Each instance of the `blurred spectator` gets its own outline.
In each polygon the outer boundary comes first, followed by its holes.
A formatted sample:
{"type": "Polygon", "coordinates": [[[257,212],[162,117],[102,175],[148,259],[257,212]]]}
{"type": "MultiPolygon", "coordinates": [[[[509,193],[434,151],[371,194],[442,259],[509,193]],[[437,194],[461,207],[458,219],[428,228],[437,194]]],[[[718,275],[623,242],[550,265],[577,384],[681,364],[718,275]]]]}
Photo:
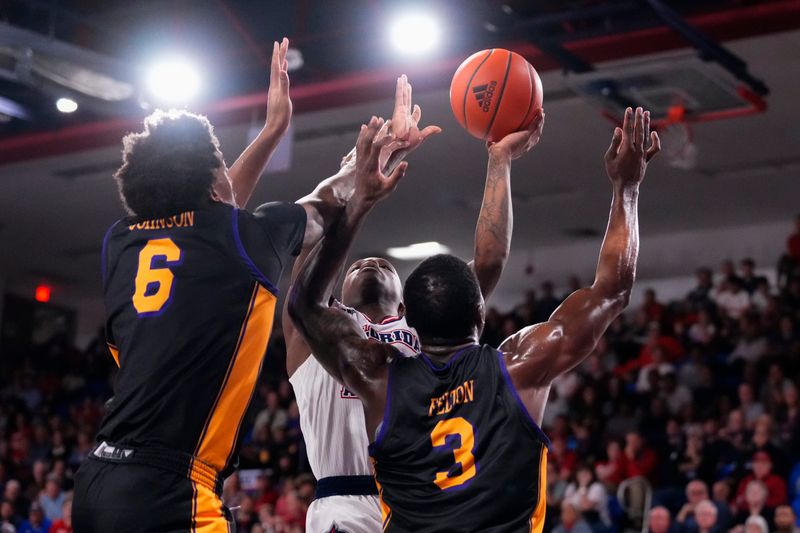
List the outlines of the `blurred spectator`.
{"type": "Polygon", "coordinates": [[[567,486],[563,501],[570,503],[581,512],[586,521],[596,530],[601,525],[606,528],[612,526],[608,508],[608,495],[604,486],[598,482],[592,469],[584,464],[577,471],[573,480],[567,486]]]}
{"type": "Polygon", "coordinates": [[[774,524],[774,509],[766,505],[768,494],[767,488],[764,483],[758,480],[752,480],[747,483],[744,494],[744,501],[742,505],[738,507],[738,511],[734,519],[734,524],[742,526],[749,517],[755,516],[759,516],[765,519],[768,525],[768,531],[771,530],[774,524]]]}
{"type": "Polygon", "coordinates": [[[645,316],[648,322],[660,322],[664,316],[665,309],[663,305],[657,301],[655,290],[651,288],[647,288],[644,294],[644,300],[642,304],[641,309],[645,316]]]}
{"type": "Polygon", "coordinates": [[[722,282],[715,293],[714,298],[716,304],[729,318],[737,320],[742,317],[745,312],[750,306],[750,298],[749,293],[743,289],[741,280],[737,277],[733,277],[722,282]]]}
{"type": "Polygon", "coordinates": [[[60,520],[63,516],[63,507],[66,497],[61,488],[58,478],[51,474],[46,480],[45,487],[40,496],[38,501],[47,519],[51,521],[60,520]]]}
{"type": "Polygon", "coordinates": [[[687,302],[696,310],[708,309],[712,304],[713,279],[711,270],[706,267],[698,269],[695,274],[697,284],[693,290],[687,294],[687,302]]]}
{"type": "Polygon", "coordinates": [[[741,322],[742,335],[739,341],[730,356],[729,361],[733,362],[740,359],[747,363],[754,363],[760,360],[766,352],[768,347],[767,339],[760,334],[758,321],[752,319],[744,318],[741,322]]]}
{"type": "Polygon", "coordinates": [[[744,508],[746,503],[746,493],[751,482],[756,481],[760,482],[766,488],[767,492],[765,503],[767,507],[773,508],[787,503],[787,489],[786,482],[779,476],[772,472],[773,465],[771,457],[767,452],[759,451],[754,454],[752,461],[752,474],[743,478],[739,485],[736,500],[737,507],[744,508]]]}
{"type": "Polygon", "coordinates": [[[49,533],[73,533],[72,522],[72,500],[66,499],[62,507],[62,518],[54,521],[50,528],[49,533]]]}
{"type": "Polygon", "coordinates": [[[800,213],[795,218],[795,231],[791,234],[787,240],[787,253],[792,260],[797,264],[800,264],[800,213]]]}
{"type": "Polygon", "coordinates": [[[51,522],[45,517],[40,505],[36,502],[33,502],[30,506],[28,514],[28,519],[20,523],[19,527],[17,528],[19,533],[49,533],[51,522]]]}
{"type": "Polygon", "coordinates": [[[800,533],[800,529],[797,525],[797,518],[791,506],[787,505],[782,505],[776,508],[774,517],[775,525],[774,533],[800,533]]]}
{"type": "Polygon", "coordinates": [[[768,281],[762,276],[755,275],[755,261],[751,258],[744,258],[740,264],[742,285],[745,290],[752,295],[756,290],[758,286],[761,282],[768,281]]]}
{"type": "Polygon", "coordinates": [[[561,504],[561,523],[553,531],[553,533],[592,533],[592,530],[588,524],[583,518],[579,510],[572,504],[566,501],[561,504]]]}
{"type": "Polygon", "coordinates": [[[725,531],[719,522],[719,511],[715,504],[706,499],[697,503],[694,513],[695,517],[694,525],[685,530],[689,533],[716,533],[725,531]]]}
{"type": "Polygon", "coordinates": [[[625,438],[625,446],[624,450],[625,462],[625,478],[629,478],[639,476],[643,476],[651,482],[655,481],[654,478],[658,462],[658,458],[655,452],[651,449],[645,446],[642,437],[636,432],[629,432],[625,438]]]}
{"type": "Polygon", "coordinates": [[[744,529],[744,533],[769,533],[769,527],[766,521],[763,517],[759,516],[750,516],[745,523],[744,529]]]}
{"type": "Polygon", "coordinates": [[[649,512],[648,521],[648,533],[668,533],[673,530],[671,520],[670,513],[668,509],[662,506],[653,507],[649,512]]]}

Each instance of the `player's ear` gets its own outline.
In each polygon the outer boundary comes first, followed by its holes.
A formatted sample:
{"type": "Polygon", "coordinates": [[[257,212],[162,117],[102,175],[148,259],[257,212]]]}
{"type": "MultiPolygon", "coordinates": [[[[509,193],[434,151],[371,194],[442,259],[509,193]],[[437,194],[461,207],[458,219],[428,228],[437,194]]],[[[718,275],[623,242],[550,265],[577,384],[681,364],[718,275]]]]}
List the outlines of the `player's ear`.
{"type": "Polygon", "coordinates": [[[403,302],[400,302],[398,306],[397,312],[397,316],[400,317],[404,317],[405,315],[405,306],[403,302]]]}
{"type": "Polygon", "coordinates": [[[485,304],[482,298],[480,302],[474,309],[474,313],[473,318],[475,327],[479,338],[482,334],[485,323],[485,304]]]}

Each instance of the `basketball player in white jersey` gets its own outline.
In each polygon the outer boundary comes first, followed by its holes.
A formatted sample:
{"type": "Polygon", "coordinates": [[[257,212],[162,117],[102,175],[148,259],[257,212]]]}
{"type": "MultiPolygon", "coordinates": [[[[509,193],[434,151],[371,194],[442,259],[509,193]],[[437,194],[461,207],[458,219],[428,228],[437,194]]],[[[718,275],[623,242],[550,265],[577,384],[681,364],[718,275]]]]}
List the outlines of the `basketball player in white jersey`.
{"type": "MultiPolygon", "coordinates": [[[[307,513],[306,530],[311,533],[333,532],[368,533],[381,531],[381,514],[368,449],[363,408],[357,397],[328,374],[314,357],[284,309],[283,326],[287,347],[287,369],[300,412],[301,426],[312,471],[318,480],[316,496],[307,513]]],[[[489,160],[484,196],[475,235],[475,256],[472,266],[476,273],[484,297],[488,297],[498,282],[509,253],[512,223],[510,215],[510,161],[525,153],[539,141],[545,115],[540,110],[529,130],[512,134],[489,147],[489,160]]],[[[364,335],[392,345],[408,358],[419,353],[419,342],[415,331],[406,324],[402,299],[402,284],[393,265],[383,258],[372,257],[356,261],[345,272],[341,302],[333,300],[331,304],[344,310],[357,322],[364,335]]],[[[382,155],[381,160],[395,165],[430,135],[441,130],[433,125],[420,131],[417,126],[420,116],[419,106],[411,107],[411,88],[404,76],[398,79],[395,104],[390,130],[401,149],[382,155]]],[[[306,257],[302,255],[297,259],[292,275],[293,282],[306,257]]],[[[348,158],[342,164],[355,164],[348,158]]],[[[369,127],[376,126],[374,117],[369,127]]]]}

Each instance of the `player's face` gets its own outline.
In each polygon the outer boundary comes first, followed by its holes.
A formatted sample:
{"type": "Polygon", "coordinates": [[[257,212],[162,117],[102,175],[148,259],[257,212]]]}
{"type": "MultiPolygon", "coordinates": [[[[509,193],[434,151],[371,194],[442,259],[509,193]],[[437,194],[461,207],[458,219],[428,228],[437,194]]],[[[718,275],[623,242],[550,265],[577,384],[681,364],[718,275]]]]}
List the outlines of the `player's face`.
{"type": "Polygon", "coordinates": [[[346,272],[342,290],[343,304],[357,308],[360,305],[372,303],[378,299],[386,300],[399,306],[402,298],[402,285],[396,270],[390,262],[382,258],[372,257],[358,260],[350,266],[346,272]]]}
{"type": "Polygon", "coordinates": [[[236,205],[232,189],[232,184],[228,172],[228,168],[221,152],[217,151],[217,155],[221,163],[219,167],[215,171],[215,180],[213,186],[213,192],[216,200],[232,205],[236,205]]]}

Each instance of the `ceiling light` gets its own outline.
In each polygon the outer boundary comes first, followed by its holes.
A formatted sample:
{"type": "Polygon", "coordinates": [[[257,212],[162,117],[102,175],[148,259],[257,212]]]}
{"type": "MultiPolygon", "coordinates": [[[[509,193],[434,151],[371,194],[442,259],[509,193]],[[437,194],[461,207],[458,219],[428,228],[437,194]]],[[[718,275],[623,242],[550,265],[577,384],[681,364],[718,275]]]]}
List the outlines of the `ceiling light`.
{"type": "Polygon", "coordinates": [[[196,67],[190,62],[184,58],[175,56],[162,59],[151,66],[147,72],[146,85],[150,95],[161,102],[176,104],[183,104],[192,100],[199,91],[201,83],[200,75],[196,67]]]}
{"type": "Polygon", "coordinates": [[[423,242],[401,247],[394,247],[387,249],[387,254],[394,259],[403,260],[411,260],[427,258],[433,255],[440,254],[449,253],[450,249],[440,243],[433,241],[428,242],[423,242]]]}
{"type": "Polygon", "coordinates": [[[56,102],[56,107],[60,112],[65,113],[71,113],[75,112],[78,108],[78,104],[73,100],[69,98],[59,98],[56,102]]]}
{"type": "Polygon", "coordinates": [[[396,51],[405,55],[419,55],[423,53],[432,51],[438,44],[440,40],[441,28],[438,20],[430,14],[422,13],[401,14],[391,23],[389,35],[392,44],[396,51]]]}

